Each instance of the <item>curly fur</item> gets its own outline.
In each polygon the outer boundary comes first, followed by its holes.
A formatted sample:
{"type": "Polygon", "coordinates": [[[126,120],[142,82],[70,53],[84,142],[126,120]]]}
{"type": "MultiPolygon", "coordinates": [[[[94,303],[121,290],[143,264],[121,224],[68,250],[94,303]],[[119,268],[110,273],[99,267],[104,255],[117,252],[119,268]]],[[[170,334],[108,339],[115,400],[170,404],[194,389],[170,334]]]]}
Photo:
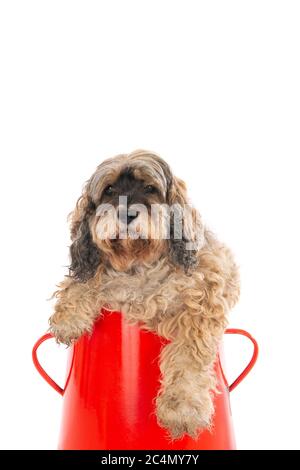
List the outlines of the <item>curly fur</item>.
{"type": "MultiPolygon", "coordinates": [[[[122,311],[128,322],[137,324],[171,341],[163,349],[160,356],[161,386],[156,401],[156,413],[159,424],[168,430],[172,438],[178,438],[186,433],[196,438],[199,431],[210,426],[213,414],[213,395],[217,386],[214,371],[214,366],[220,341],[227,323],[227,314],[239,298],[239,280],[238,271],[230,250],[221,243],[198,221],[198,228],[204,230],[196,250],[186,250],[186,244],[171,233],[171,240],[125,240],[113,242],[109,240],[97,240],[96,227],[98,222],[94,209],[107,182],[116,181],[124,166],[132,165],[136,176],[159,186],[163,199],[169,204],[183,204],[187,202],[186,190],[183,182],[173,176],[167,164],[157,155],[144,151],[137,151],[127,155],[118,156],[101,164],[84,188],[84,192],[71,216],[71,233],[72,237],[70,274],[60,285],[55,295],[57,300],[54,313],[50,319],[51,330],[59,341],[68,344],[77,339],[84,333],[92,331],[94,322],[102,307],[122,311]]],[[[195,240],[195,232],[189,231],[191,240],[195,240]]],[[[196,215],[194,208],[191,219],[196,215]]],[[[188,220],[186,224],[191,225],[192,220],[188,220]]]]}

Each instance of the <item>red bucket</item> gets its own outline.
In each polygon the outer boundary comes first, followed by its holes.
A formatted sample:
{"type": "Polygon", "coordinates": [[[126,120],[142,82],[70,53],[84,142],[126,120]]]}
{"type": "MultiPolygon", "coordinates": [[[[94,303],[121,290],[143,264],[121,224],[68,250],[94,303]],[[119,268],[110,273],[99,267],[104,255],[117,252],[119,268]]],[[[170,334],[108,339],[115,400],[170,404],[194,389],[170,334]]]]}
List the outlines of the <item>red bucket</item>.
{"type": "Polygon", "coordinates": [[[107,450],[122,449],[162,449],[166,450],[201,449],[235,449],[235,440],[230,409],[229,392],[237,386],[249,372],[256,362],[258,350],[257,342],[245,330],[229,329],[225,333],[244,335],[252,341],[254,348],[253,355],[249,364],[239,377],[229,386],[223,373],[219,357],[215,367],[219,383],[220,394],[214,395],[215,409],[212,431],[203,431],[196,440],[186,435],[179,440],[171,441],[167,432],[158,425],[154,411],[154,399],[158,393],[160,373],[158,365],[158,358],[164,342],[161,338],[154,334],[128,324],[120,312],[103,311],[103,316],[97,321],[92,336],[85,335],[70,348],[69,357],[69,365],[64,390],[51,379],[37,360],[37,349],[47,339],[52,338],[52,334],[46,334],[37,341],[33,349],[33,362],[40,374],[64,399],[62,421],[58,449],[103,449],[107,450]]]}

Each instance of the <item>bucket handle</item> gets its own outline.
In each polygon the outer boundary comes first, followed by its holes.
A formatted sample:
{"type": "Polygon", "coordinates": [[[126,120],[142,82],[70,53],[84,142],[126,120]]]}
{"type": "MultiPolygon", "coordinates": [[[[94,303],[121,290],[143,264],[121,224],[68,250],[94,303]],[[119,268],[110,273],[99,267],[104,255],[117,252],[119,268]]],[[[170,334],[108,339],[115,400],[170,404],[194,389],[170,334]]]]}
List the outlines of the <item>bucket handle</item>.
{"type": "Polygon", "coordinates": [[[40,345],[47,340],[53,338],[53,334],[51,333],[46,333],[40,338],[39,339],[35,344],[32,351],[32,358],[34,365],[39,373],[48,384],[61,395],[64,395],[65,390],[66,389],[61,387],[49,376],[41,365],[38,359],[37,355],[37,351],[40,345]]]}
{"type": "Polygon", "coordinates": [[[225,330],[225,334],[238,334],[246,337],[252,342],[253,346],[253,353],[251,358],[248,364],[242,372],[228,387],[230,392],[236,388],[244,379],[247,376],[254,366],[257,360],[259,349],[257,341],[246,331],[241,329],[231,328],[225,330]]]}
{"type": "MultiPolygon", "coordinates": [[[[230,328],[225,330],[225,334],[238,334],[246,337],[252,342],[253,346],[253,353],[249,363],[238,377],[228,387],[230,392],[236,388],[240,384],[253,368],[257,360],[259,350],[257,341],[246,331],[241,329],[230,328]]],[[[39,373],[48,384],[61,395],[64,395],[65,389],[61,387],[49,376],[41,365],[38,359],[37,354],[38,349],[41,344],[49,339],[53,338],[53,333],[46,333],[36,342],[33,348],[32,353],[32,357],[34,365],[39,373]]]]}

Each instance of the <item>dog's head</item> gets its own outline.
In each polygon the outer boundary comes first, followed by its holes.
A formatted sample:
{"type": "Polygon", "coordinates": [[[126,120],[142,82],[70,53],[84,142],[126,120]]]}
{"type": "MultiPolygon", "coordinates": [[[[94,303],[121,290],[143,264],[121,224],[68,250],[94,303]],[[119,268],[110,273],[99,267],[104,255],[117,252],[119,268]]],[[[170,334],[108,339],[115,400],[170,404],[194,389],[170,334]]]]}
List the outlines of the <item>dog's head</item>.
{"type": "Polygon", "coordinates": [[[141,150],[125,155],[120,155],[107,160],[100,164],[88,182],[71,215],[71,235],[73,243],[70,248],[71,258],[70,274],[77,280],[84,282],[93,277],[99,266],[104,264],[118,271],[126,271],[140,264],[150,264],[163,256],[168,256],[171,262],[187,271],[196,266],[197,260],[197,252],[201,243],[202,225],[197,212],[188,204],[185,183],[173,175],[168,164],[156,154],[141,150]]]}

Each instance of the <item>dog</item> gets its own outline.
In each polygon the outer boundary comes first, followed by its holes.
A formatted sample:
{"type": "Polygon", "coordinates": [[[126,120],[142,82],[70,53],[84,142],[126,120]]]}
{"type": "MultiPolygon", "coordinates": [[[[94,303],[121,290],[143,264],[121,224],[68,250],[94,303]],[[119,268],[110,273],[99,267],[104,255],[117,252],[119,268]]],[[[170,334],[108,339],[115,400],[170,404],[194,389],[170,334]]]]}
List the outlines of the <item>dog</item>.
{"type": "Polygon", "coordinates": [[[156,333],[169,341],[162,349],[159,360],[161,375],[161,385],[155,401],[155,408],[158,424],[169,432],[172,439],[177,439],[186,434],[194,438],[203,430],[211,427],[214,410],[213,397],[217,390],[217,381],[214,370],[214,365],[217,358],[219,345],[228,321],[228,312],[236,303],[239,297],[239,273],[231,251],[203,225],[199,212],[189,203],[185,182],[174,176],[168,164],[157,154],[143,150],[137,150],[131,153],[119,155],[104,161],[86,183],[74,210],[70,215],[71,237],[69,274],[59,285],[54,295],[55,299],[54,313],[49,319],[50,329],[58,342],[69,345],[86,333],[91,333],[102,307],[122,312],[129,322],[156,333]],[[155,219],[151,214],[153,207],[157,208],[155,219]]]}

